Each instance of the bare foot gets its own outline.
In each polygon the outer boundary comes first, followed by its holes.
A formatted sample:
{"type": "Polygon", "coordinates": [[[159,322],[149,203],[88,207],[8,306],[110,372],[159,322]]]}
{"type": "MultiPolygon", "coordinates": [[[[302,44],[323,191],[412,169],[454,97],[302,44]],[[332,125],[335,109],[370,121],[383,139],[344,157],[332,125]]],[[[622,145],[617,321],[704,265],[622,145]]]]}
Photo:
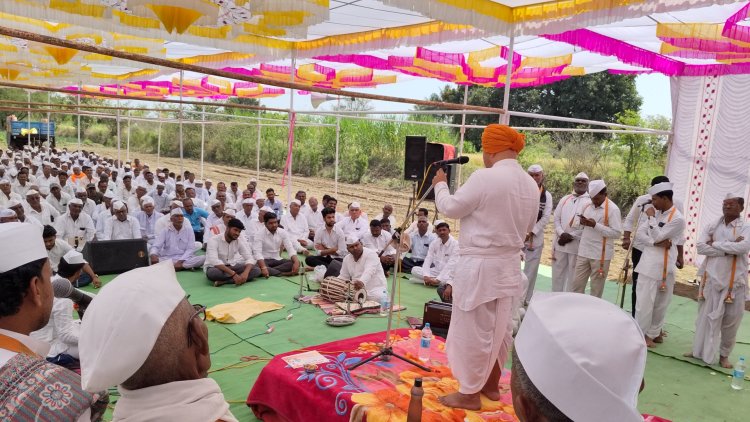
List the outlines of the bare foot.
{"type": "Polygon", "coordinates": [[[662,334],[660,334],[660,335],[654,338],[653,341],[655,343],[660,344],[664,342],[664,338],[662,334]]]}
{"type": "Polygon", "coordinates": [[[683,357],[694,358],[696,357],[691,353],[693,352],[687,352],[682,355],[683,357]]]}
{"type": "Polygon", "coordinates": [[[719,363],[722,368],[726,368],[729,369],[733,367],[728,358],[729,357],[724,357],[720,356],[720,358],[719,363]]]}
{"type": "Polygon", "coordinates": [[[439,400],[443,405],[454,408],[460,408],[470,410],[479,410],[481,407],[481,401],[479,393],[467,395],[458,392],[439,397],[439,400]]]}
{"type": "Polygon", "coordinates": [[[214,281],[213,286],[215,287],[219,287],[226,283],[225,281],[214,281]]]}
{"type": "Polygon", "coordinates": [[[658,336],[663,337],[665,338],[668,337],[668,331],[664,330],[661,330],[660,335],[658,336]]]}
{"type": "Polygon", "coordinates": [[[645,341],[648,348],[652,348],[656,347],[656,343],[654,343],[654,341],[648,337],[645,337],[645,341]]]}
{"type": "Polygon", "coordinates": [[[310,272],[314,271],[314,267],[308,266],[306,266],[305,269],[306,272],[310,272]]]}
{"type": "Polygon", "coordinates": [[[485,395],[489,400],[494,401],[499,401],[500,399],[500,393],[499,388],[492,389],[484,388],[480,392],[485,395]]]}

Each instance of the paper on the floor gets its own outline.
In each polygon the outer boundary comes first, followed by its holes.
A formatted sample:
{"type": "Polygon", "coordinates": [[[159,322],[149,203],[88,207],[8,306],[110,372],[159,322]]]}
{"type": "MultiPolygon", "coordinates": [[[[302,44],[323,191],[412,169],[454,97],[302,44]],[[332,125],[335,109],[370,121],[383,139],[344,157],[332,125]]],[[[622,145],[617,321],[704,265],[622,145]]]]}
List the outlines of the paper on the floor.
{"type": "Polygon", "coordinates": [[[272,302],[262,302],[248,297],[235,302],[216,305],[206,310],[206,318],[209,320],[214,320],[218,322],[231,324],[234,323],[240,323],[260,314],[280,309],[285,306],[272,302]]]}
{"type": "Polygon", "coordinates": [[[282,358],[291,368],[296,369],[301,368],[309,364],[320,364],[325,363],[330,361],[324,356],[317,351],[308,351],[302,353],[286,356],[282,358]]]}

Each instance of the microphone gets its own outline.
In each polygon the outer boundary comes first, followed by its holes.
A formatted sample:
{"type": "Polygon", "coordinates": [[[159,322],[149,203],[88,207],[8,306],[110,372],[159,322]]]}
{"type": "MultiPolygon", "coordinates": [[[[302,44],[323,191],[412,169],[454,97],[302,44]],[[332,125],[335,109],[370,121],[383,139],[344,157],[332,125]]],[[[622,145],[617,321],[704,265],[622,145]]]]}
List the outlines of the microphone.
{"type": "Polygon", "coordinates": [[[644,208],[648,205],[652,204],[652,200],[650,199],[648,200],[642,204],[641,205],[642,210],[644,208]]]}
{"type": "Polygon", "coordinates": [[[453,159],[437,161],[432,163],[433,166],[445,166],[453,164],[458,164],[462,165],[468,163],[469,161],[469,157],[467,156],[460,156],[453,159]]]}
{"type": "Polygon", "coordinates": [[[92,297],[73,287],[71,283],[66,279],[60,278],[56,278],[52,283],[54,297],[59,298],[67,298],[71,300],[79,306],[79,313],[82,315],[87,307],[93,299],[92,297]]]}

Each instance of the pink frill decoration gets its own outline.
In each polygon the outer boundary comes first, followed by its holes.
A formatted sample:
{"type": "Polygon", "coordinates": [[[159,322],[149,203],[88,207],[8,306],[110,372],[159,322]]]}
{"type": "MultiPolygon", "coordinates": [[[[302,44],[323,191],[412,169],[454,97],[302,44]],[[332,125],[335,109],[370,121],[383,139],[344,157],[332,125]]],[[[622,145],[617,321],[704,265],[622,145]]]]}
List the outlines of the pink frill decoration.
{"type": "Polygon", "coordinates": [[[738,41],[750,43],[750,27],[746,26],[740,26],[738,23],[750,17],[750,2],[729,18],[725,23],[722,33],[723,36],[738,41]]]}
{"type": "Polygon", "coordinates": [[[681,38],[659,37],[659,39],[678,48],[693,49],[693,50],[720,53],[750,53],[750,48],[739,46],[729,41],[721,41],[696,38],[681,38]]]}

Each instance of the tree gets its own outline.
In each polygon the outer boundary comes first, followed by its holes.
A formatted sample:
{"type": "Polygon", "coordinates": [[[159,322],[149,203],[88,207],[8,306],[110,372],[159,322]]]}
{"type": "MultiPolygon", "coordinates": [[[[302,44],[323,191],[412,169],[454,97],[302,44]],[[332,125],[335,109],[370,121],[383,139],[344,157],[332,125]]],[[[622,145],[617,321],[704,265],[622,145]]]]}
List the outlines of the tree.
{"type": "Polygon", "coordinates": [[[375,109],[370,100],[359,98],[347,97],[345,98],[341,98],[340,102],[336,102],[332,107],[332,111],[369,111],[375,109]]]}
{"type": "MultiPolygon", "coordinates": [[[[616,123],[618,114],[628,110],[640,110],[642,99],[636,91],[634,76],[615,75],[603,72],[583,76],[574,77],[551,84],[537,87],[513,89],[510,92],[509,106],[510,110],[566,117],[570,117],[616,123]]],[[[478,86],[470,86],[468,104],[501,108],[503,104],[504,89],[478,86]]],[[[511,124],[518,126],[549,127],[580,127],[580,124],[518,117],[512,117],[511,124]]],[[[441,92],[430,96],[428,100],[456,103],[462,103],[464,87],[446,86],[441,92]]],[[[497,115],[467,115],[465,123],[483,126],[497,121],[497,115]]],[[[466,140],[473,142],[478,149],[481,142],[481,129],[466,129],[466,140]]],[[[441,116],[446,121],[457,124],[461,123],[461,115],[441,116]]],[[[436,109],[433,107],[417,107],[421,109],[436,109]]]]}
{"type": "MultiPolygon", "coordinates": [[[[621,158],[628,179],[634,179],[638,176],[638,172],[645,164],[661,160],[665,154],[666,136],[642,134],[636,133],[621,133],[616,135],[613,139],[615,146],[622,151],[621,158]]],[[[667,118],[663,116],[649,116],[644,119],[636,112],[631,110],[627,110],[622,113],[618,114],[618,123],[634,126],[652,128],[662,130],[669,130],[671,124],[667,118]]]]}
{"type": "MultiPolygon", "coordinates": [[[[225,102],[229,104],[234,104],[256,106],[260,106],[260,100],[253,98],[231,97],[225,102]]],[[[241,115],[253,115],[257,114],[257,111],[246,109],[231,107],[226,107],[224,111],[228,114],[241,115]]]]}

